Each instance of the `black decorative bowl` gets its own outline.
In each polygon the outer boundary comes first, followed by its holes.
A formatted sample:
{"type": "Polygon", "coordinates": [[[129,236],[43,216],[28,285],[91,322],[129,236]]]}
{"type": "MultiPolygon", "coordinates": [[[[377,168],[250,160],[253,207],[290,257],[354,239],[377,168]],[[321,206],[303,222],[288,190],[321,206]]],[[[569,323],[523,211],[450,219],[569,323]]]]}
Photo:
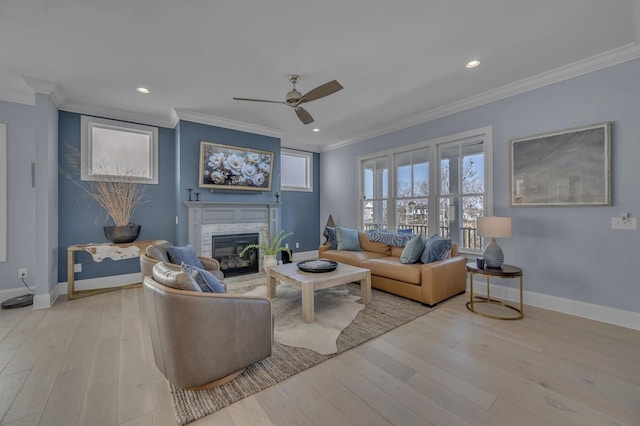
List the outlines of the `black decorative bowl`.
{"type": "Polygon", "coordinates": [[[297,266],[301,271],[313,273],[318,273],[329,272],[333,271],[338,268],[338,263],[334,261],[323,259],[317,260],[310,260],[298,262],[297,266]]]}
{"type": "Polygon", "coordinates": [[[108,241],[115,244],[128,243],[135,241],[138,237],[140,232],[141,225],[132,224],[127,226],[105,226],[103,227],[105,235],[108,241]]]}

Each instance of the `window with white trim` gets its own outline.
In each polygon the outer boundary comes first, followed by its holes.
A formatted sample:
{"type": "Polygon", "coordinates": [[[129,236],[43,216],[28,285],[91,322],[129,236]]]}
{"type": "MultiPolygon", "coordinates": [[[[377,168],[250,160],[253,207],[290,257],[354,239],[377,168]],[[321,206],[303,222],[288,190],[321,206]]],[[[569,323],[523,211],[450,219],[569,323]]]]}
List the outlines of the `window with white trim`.
{"type": "Polygon", "coordinates": [[[460,250],[473,253],[481,251],[481,241],[476,232],[478,217],[492,214],[492,133],[490,127],[486,127],[359,158],[358,162],[360,173],[360,229],[384,229],[396,232],[404,230],[427,237],[434,234],[449,238],[458,243],[460,250]]]}
{"type": "Polygon", "coordinates": [[[313,153],[293,150],[283,148],[281,151],[281,188],[276,188],[276,190],[313,192],[313,153]]]}
{"type": "Polygon", "coordinates": [[[158,129],[154,127],[94,117],[82,116],[81,121],[82,134],[81,139],[81,179],[94,181],[105,180],[117,181],[120,179],[148,184],[158,184],[158,129]]]}

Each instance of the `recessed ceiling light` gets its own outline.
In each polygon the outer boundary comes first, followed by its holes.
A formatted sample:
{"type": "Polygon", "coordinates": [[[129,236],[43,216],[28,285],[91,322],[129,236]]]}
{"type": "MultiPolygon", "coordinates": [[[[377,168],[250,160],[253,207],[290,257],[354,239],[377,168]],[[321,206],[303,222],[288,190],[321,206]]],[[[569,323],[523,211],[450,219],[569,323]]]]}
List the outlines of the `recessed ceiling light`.
{"type": "Polygon", "coordinates": [[[478,60],[471,60],[466,64],[466,68],[467,68],[471,69],[476,67],[480,65],[480,61],[478,60]]]}
{"type": "Polygon", "coordinates": [[[150,92],[150,90],[144,87],[138,87],[136,90],[140,93],[145,94],[149,94],[150,92]]]}
{"type": "Polygon", "coordinates": [[[319,128],[315,128],[314,127],[313,132],[318,132],[321,130],[319,128]]]}

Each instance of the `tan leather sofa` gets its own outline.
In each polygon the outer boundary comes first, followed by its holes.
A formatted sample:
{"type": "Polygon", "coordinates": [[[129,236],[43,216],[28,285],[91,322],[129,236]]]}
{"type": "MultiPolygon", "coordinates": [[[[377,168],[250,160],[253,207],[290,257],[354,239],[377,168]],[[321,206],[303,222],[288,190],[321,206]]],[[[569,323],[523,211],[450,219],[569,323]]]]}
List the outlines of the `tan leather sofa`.
{"type": "Polygon", "coordinates": [[[143,286],[145,302],[145,315],[150,332],[155,364],[169,382],[181,388],[192,390],[205,389],[221,385],[237,377],[248,366],[271,355],[273,340],[273,324],[271,306],[269,299],[235,294],[206,293],[177,289],[168,285],[180,287],[180,283],[187,278],[185,273],[175,269],[170,273],[158,272],[159,267],[154,267],[153,275],[144,277],[143,286]]]}
{"type": "Polygon", "coordinates": [[[362,251],[356,251],[332,250],[328,242],[319,247],[319,257],[371,270],[371,279],[372,287],[432,306],[451,297],[466,292],[466,258],[458,254],[458,247],[456,243],[452,243],[450,258],[426,264],[419,263],[411,264],[402,264],[399,260],[404,248],[390,246],[377,242],[371,242],[367,234],[360,232],[358,236],[362,251]]]}
{"type": "MultiPolygon", "coordinates": [[[[159,243],[145,247],[145,253],[140,256],[140,264],[142,277],[152,275],[152,269],[155,264],[162,261],[166,263],[166,260],[158,258],[158,253],[162,252],[166,254],[171,244],[170,242],[162,240],[159,243]]],[[[219,263],[216,259],[202,256],[198,256],[199,259],[204,267],[204,269],[210,272],[220,280],[224,279],[224,274],[221,272],[219,263]]]]}

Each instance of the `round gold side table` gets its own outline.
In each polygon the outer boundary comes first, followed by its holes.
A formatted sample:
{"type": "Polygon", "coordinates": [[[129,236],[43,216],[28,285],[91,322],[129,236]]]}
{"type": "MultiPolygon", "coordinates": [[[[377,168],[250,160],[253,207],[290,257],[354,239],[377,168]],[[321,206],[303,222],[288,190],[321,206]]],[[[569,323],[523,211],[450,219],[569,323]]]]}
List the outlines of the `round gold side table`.
{"type": "Polygon", "coordinates": [[[466,264],[466,270],[470,276],[470,301],[466,303],[466,307],[473,313],[490,318],[504,320],[517,320],[524,318],[523,299],[523,273],[522,269],[516,266],[504,264],[499,268],[478,268],[475,261],[466,264]],[[496,299],[491,299],[490,294],[490,277],[507,278],[519,278],[520,284],[520,305],[519,309],[504,302],[496,299]],[[515,316],[500,316],[483,313],[476,310],[474,304],[487,304],[485,303],[499,305],[513,310],[518,314],[515,316]],[[486,277],[487,289],[487,297],[474,296],[474,274],[483,275],[486,277]]]}

